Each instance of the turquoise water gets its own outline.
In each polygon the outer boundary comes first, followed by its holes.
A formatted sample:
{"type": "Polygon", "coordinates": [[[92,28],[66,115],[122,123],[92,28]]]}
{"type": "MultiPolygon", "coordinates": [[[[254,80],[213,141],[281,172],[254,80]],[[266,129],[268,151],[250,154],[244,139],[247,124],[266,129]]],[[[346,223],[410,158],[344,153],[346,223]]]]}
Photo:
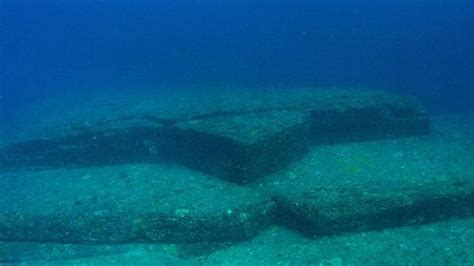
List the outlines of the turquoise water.
{"type": "Polygon", "coordinates": [[[347,1],[312,3],[305,1],[228,1],[92,2],[34,2],[1,1],[0,78],[0,265],[472,265],[474,261],[474,114],[472,109],[474,76],[473,38],[474,6],[468,1],[393,2],[347,1]]]}

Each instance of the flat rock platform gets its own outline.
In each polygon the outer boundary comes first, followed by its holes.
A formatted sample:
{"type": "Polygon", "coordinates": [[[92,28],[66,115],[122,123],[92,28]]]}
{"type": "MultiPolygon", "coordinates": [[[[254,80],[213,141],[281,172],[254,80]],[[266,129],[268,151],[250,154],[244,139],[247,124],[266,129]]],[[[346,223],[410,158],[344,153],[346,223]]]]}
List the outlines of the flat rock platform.
{"type": "Polygon", "coordinates": [[[137,92],[131,91],[62,97],[43,101],[25,110],[19,127],[0,152],[0,168],[43,167],[76,167],[131,163],[175,162],[210,175],[237,183],[247,183],[284,168],[303,156],[314,145],[425,135],[430,132],[430,120],[420,104],[414,98],[395,95],[380,91],[367,91],[344,89],[300,88],[294,89],[238,90],[221,89],[194,91],[143,91],[137,92]]]}

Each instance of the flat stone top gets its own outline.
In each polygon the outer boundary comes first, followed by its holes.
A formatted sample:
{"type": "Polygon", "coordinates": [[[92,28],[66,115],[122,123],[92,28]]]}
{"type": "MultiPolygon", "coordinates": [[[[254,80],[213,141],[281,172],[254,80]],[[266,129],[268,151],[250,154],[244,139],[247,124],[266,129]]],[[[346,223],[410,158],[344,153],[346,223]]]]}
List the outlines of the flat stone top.
{"type": "Polygon", "coordinates": [[[474,142],[472,138],[474,134],[474,118],[472,117],[463,122],[454,122],[438,118],[434,122],[435,128],[433,134],[421,137],[364,142],[312,147],[306,156],[288,168],[261,180],[255,186],[266,188],[273,194],[295,203],[302,202],[309,203],[317,210],[322,208],[327,211],[332,208],[340,213],[357,211],[370,205],[366,211],[379,211],[386,207],[392,208],[435,199],[455,197],[457,195],[466,195],[474,191],[474,142]]]}
{"type": "Polygon", "coordinates": [[[284,131],[291,127],[301,125],[306,122],[309,116],[305,112],[291,111],[275,111],[271,112],[252,113],[230,116],[219,116],[207,119],[198,119],[177,123],[177,127],[181,129],[188,129],[194,131],[232,139],[240,144],[247,145],[258,143],[268,138],[273,135],[284,131]]]}
{"type": "Polygon", "coordinates": [[[423,110],[415,100],[380,91],[332,88],[296,88],[247,89],[205,88],[192,90],[174,89],[139,90],[102,90],[98,92],[80,92],[61,95],[33,103],[24,109],[13,122],[3,128],[4,142],[12,142],[37,138],[46,138],[54,136],[73,133],[77,130],[99,128],[120,127],[147,125],[166,125],[189,121],[237,115],[254,114],[278,111],[305,111],[317,109],[341,109],[355,107],[380,106],[393,107],[394,112],[398,109],[408,109],[415,113],[423,114],[423,110]]]}
{"type": "Polygon", "coordinates": [[[150,165],[146,164],[134,164],[89,168],[4,172],[0,173],[0,213],[6,213],[31,216],[80,215],[114,216],[119,215],[130,215],[134,216],[151,215],[181,218],[190,216],[197,217],[220,215],[224,215],[228,212],[236,213],[240,210],[244,211],[269,201],[265,196],[252,190],[234,185],[179,166],[159,164],[150,165]]]}

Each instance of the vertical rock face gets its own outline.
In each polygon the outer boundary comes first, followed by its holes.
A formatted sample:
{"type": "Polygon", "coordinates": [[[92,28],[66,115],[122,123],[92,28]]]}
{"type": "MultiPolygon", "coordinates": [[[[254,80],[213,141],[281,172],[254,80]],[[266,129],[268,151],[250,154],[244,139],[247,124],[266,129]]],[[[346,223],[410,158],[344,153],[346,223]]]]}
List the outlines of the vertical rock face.
{"type": "Polygon", "coordinates": [[[373,91],[307,89],[286,90],[205,91],[169,94],[168,99],[162,94],[120,95],[115,99],[102,99],[98,96],[91,102],[75,108],[73,103],[68,105],[64,102],[37,107],[42,120],[42,131],[38,131],[23,139],[9,144],[0,153],[0,168],[68,166],[89,166],[115,164],[172,161],[214,176],[237,183],[246,183],[284,168],[303,156],[311,145],[412,136],[428,134],[430,130],[429,119],[419,104],[412,99],[373,91]],[[65,114],[60,118],[55,118],[59,114],[65,114]]]}

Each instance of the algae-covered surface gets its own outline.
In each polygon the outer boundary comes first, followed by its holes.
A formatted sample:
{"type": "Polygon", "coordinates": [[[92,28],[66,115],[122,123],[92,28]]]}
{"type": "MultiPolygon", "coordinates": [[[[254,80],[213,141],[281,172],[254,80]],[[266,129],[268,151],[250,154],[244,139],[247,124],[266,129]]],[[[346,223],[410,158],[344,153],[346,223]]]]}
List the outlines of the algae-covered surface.
{"type": "Polygon", "coordinates": [[[323,237],[313,240],[309,240],[295,233],[279,227],[271,228],[251,241],[215,252],[206,258],[204,265],[470,265],[474,259],[474,250],[472,249],[474,232],[473,228],[474,222],[473,218],[464,220],[451,220],[428,225],[388,229],[351,234],[345,234],[332,237],[323,237]]]}
{"type": "Polygon", "coordinates": [[[45,137],[49,138],[58,135],[64,135],[78,128],[89,128],[106,124],[112,124],[121,118],[140,118],[140,115],[145,114],[155,118],[159,122],[172,122],[184,121],[221,114],[244,114],[256,110],[268,111],[276,108],[295,107],[294,101],[298,103],[302,100],[308,101],[307,94],[326,94],[330,97],[341,93],[336,91],[315,92],[310,89],[300,90],[299,94],[292,93],[288,90],[274,89],[269,93],[264,90],[238,90],[222,88],[200,88],[198,93],[188,89],[176,89],[142,90],[138,93],[134,93],[133,90],[95,90],[64,94],[37,101],[25,107],[22,112],[18,113],[14,123],[8,126],[16,129],[8,136],[1,142],[26,140],[39,137],[45,137]]]}
{"type": "Polygon", "coordinates": [[[0,152],[0,168],[43,167],[84,167],[116,164],[172,161],[193,169],[236,183],[248,183],[287,167],[305,154],[311,145],[427,135],[430,131],[430,119],[420,103],[411,97],[395,95],[384,91],[316,88],[276,88],[264,90],[206,90],[156,94],[151,91],[120,91],[106,98],[103,93],[91,93],[48,100],[28,107],[11,126],[11,133],[0,152]]]}
{"type": "Polygon", "coordinates": [[[0,255],[3,261],[2,265],[471,265],[474,260],[474,251],[472,247],[474,243],[474,220],[472,219],[449,220],[433,224],[348,234],[314,239],[308,239],[293,231],[280,227],[271,227],[258,236],[249,241],[226,247],[208,253],[190,257],[180,255],[180,246],[169,244],[95,245],[70,245],[27,243],[0,243],[0,255]]]}
{"type": "Polygon", "coordinates": [[[388,110],[395,113],[399,110],[405,110],[409,113],[424,116],[424,109],[413,97],[401,96],[378,90],[365,90],[346,88],[309,88],[278,88],[256,89],[216,88],[199,88],[198,90],[180,89],[142,90],[95,90],[65,93],[37,101],[24,107],[23,111],[18,113],[14,123],[7,125],[16,129],[1,143],[27,140],[37,138],[50,138],[75,133],[79,130],[92,129],[99,127],[113,127],[115,123],[126,120],[143,119],[159,124],[169,125],[179,122],[226,116],[241,115],[274,111],[342,110],[358,107],[373,107],[382,104],[386,106],[388,110]]]}
{"type": "Polygon", "coordinates": [[[282,222],[300,228],[310,234],[323,234],[345,230],[361,230],[420,223],[442,219],[451,216],[471,216],[474,212],[474,155],[473,142],[470,138],[474,128],[470,119],[453,123],[447,118],[436,119],[434,129],[431,135],[422,137],[313,147],[305,157],[286,169],[264,179],[256,186],[267,190],[284,210],[281,216],[282,222]]]}
{"type": "Polygon", "coordinates": [[[0,181],[0,240],[16,240],[71,243],[83,242],[110,243],[138,241],[183,242],[216,241],[233,241],[247,239],[269,224],[275,206],[268,196],[248,188],[231,185],[222,181],[182,167],[173,165],[121,165],[108,167],[30,171],[17,171],[2,173],[0,181]]]}
{"type": "Polygon", "coordinates": [[[8,132],[17,132],[16,136],[5,138],[0,154],[0,264],[49,265],[420,265],[473,265],[474,230],[474,116],[429,116],[415,99],[376,91],[302,89],[298,92],[285,90],[228,92],[211,93],[206,97],[177,92],[168,95],[117,93],[115,99],[105,100],[106,94],[93,96],[81,108],[81,101],[51,99],[25,109],[24,117],[9,125],[8,132]]]}

